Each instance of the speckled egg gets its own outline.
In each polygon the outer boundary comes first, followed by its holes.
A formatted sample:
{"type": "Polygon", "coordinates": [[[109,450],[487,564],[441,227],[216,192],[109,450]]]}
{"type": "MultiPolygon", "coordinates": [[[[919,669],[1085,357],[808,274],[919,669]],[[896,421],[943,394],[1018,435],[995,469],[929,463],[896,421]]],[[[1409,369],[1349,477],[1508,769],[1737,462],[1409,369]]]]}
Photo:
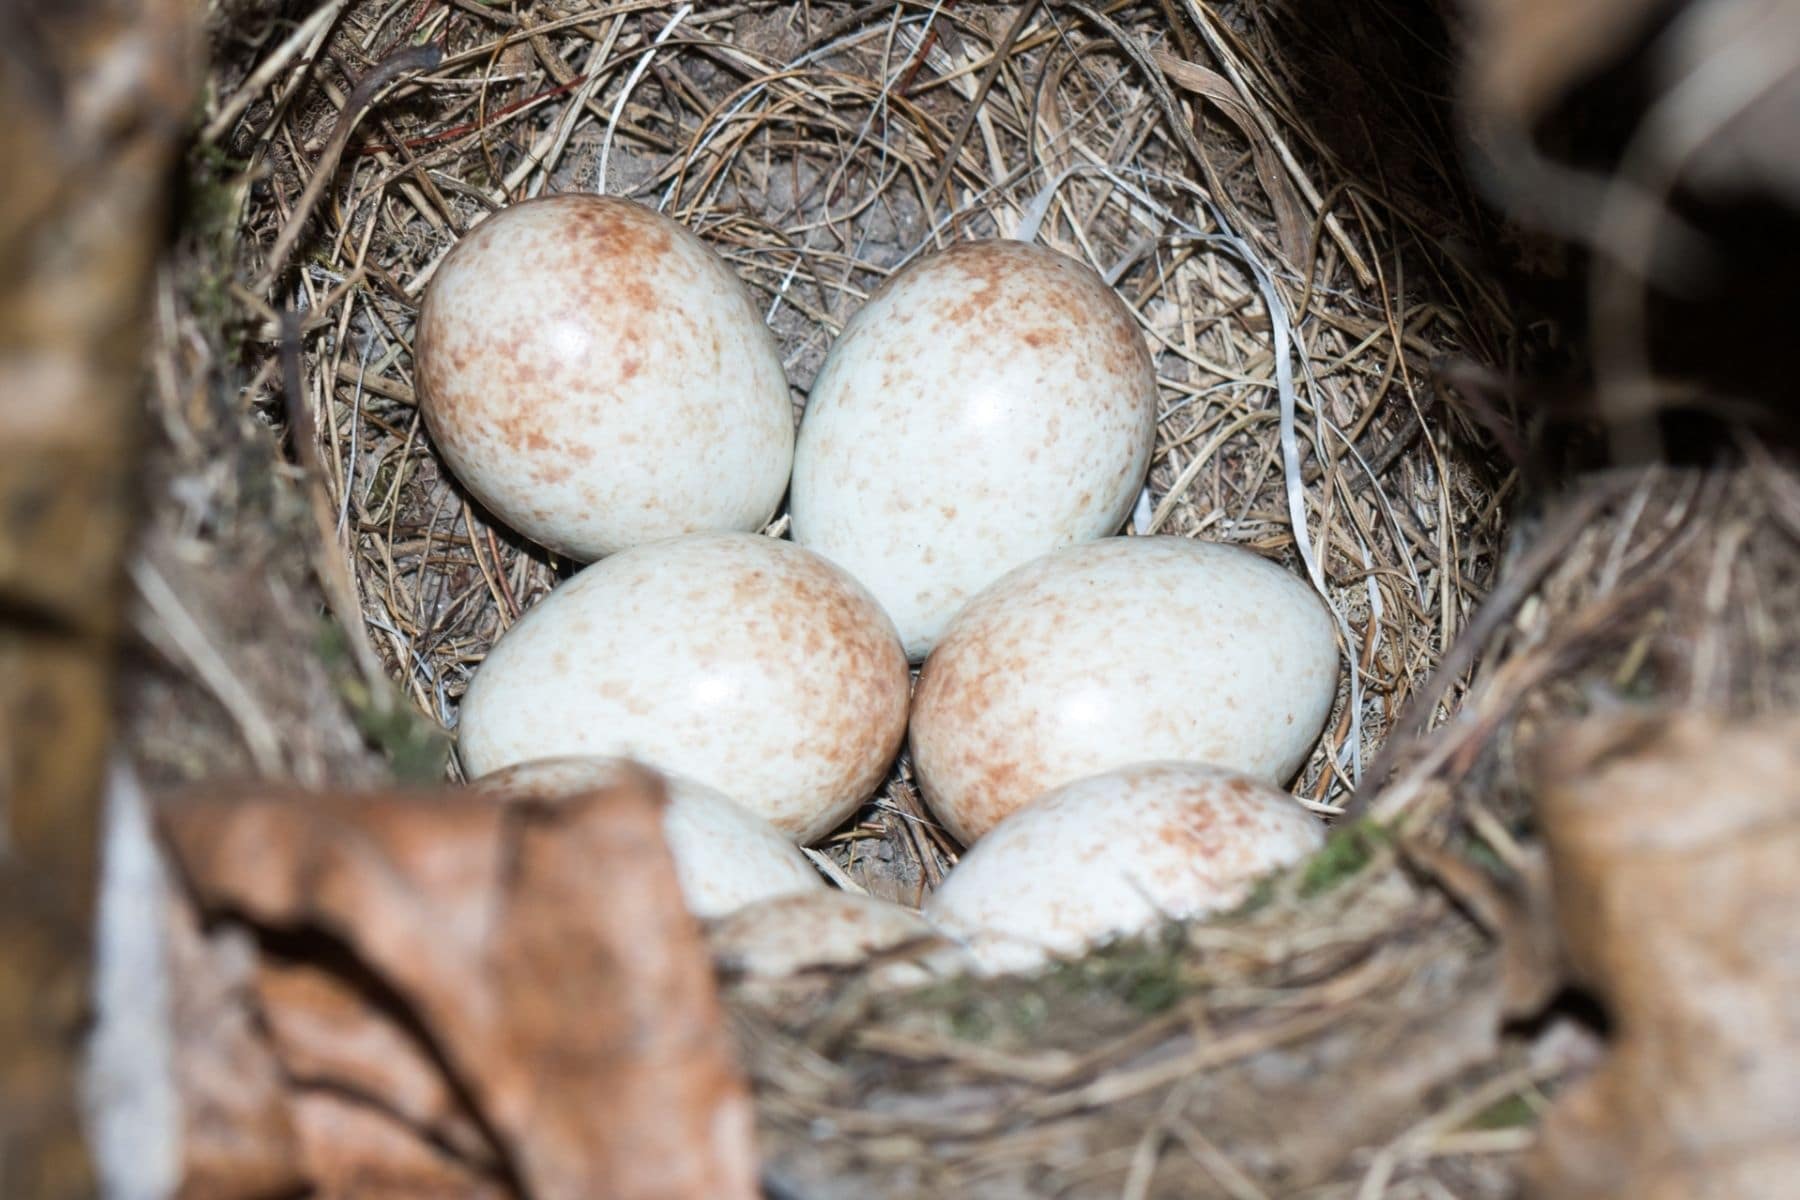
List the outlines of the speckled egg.
{"type": "Polygon", "coordinates": [[[623,551],[583,570],[551,593],[499,639],[471,683],[460,710],[459,753],[467,773],[479,777],[515,763],[566,755],[617,755],[714,787],[800,841],[811,841],[832,829],[872,793],[893,760],[905,727],[909,679],[906,661],[893,626],[867,592],[835,565],[790,543],[754,534],[696,534],[623,551]]]}
{"type": "Polygon", "coordinates": [[[1324,842],[1324,826],[1291,796],[1260,780],[1211,765],[1147,762],[1070,783],[1039,798],[1001,822],[965,855],[926,904],[925,915],[938,927],[963,940],[986,970],[1015,971],[1039,966],[1050,956],[1073,956],[1111,938],[1147,932],[1165,920],[1192,918],[1229,909],[1243,901],[1259,878],[1314,853],[1324,842]]]}
{"type": "Polygon", "coordinates": [[[828,889],[780,897],[750,905],[715,923],[708,934],[715,960],[729,973],[773,980],[806,972],[829,972],[860,967],[874,956],[892,956],[876,968],[875,982],[896,987],[927,983],[935,974],[953,973],[972,964],[965,952],[914,911],[883,900],[828,889]]]}
{"type": "Polygon", "coordinates": [[[436,447],[462,485],[511,527],[549,548],[584,562],[644,542],[696,531],[757,529],[773,515],[787,484],[794,436],[791,400],[776,346],[735,273],[694,234],[655,212],[618,198],[573,193],[527,201],[501,211],[468,233],[443,261],[425,293],[413,341],[422,412],[436,447]]]}
{"type": "MultiPolygon", "coordinates": [[[[826,887],[823,880],[792,841],[764,820],[713,789],[683,777],[662,773],[667,799],[663,812],[663,831],[688,909],[702,919],[719,917],[761,899],[826,887]]],[[[610,787],[632,766],[622,759],[565,757],[521,763],[486,776],[474,785],[482,791],[512,796],[568,796],[610,787]]]]}
{"type": "Polygon", "coordinates": [[[950,625],[921,672],[912,710],[910,745],[915,773],[931,809],[959,839],[970,844],[1031,798],[1062,784],[1131,763],[1164,759],[1209,762],[1285,784],[1304,762],[1332,707],[1339,671],[1333,618],[1303,579],[1243,548],[1170,537],[1110,539],[1066,549],[1011,572],[972,600],[950,625]]]}
{"type": "Polygon", "coordinates": [[[1115,533],[1143,485],[1155,438],[1157,391],[1150,355],[1128,308],[1094,271],[1060,253],[1014,240],[962,243],[902,270],[851,319],[815,380],[799,433],[790,498],[793,538],[839,563],[866,585],[894,619],[912,659],[922,658],[964,601],[1003,573],[1054,549],[1115,533]]]}

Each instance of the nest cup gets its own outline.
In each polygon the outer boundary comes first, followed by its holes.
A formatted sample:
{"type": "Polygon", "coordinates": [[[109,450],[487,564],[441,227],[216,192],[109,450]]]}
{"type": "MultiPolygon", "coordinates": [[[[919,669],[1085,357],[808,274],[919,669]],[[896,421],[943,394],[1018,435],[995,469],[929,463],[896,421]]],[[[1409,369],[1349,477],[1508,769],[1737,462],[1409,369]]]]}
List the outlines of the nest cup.
{"type": "MultiPolygon", "coordinates": [[[[285,298],[309,317],[305,380],[371,640],[414,705],[454,729],[459,698],[490,644],[573,568],[494,521],[453,482],[418,420],[410,343],[418,298],[457,236],[505,203],[549,192],[595,190],[628,197],[682,221],[733,265],[779,339],[799,415],[812,377],[842,324],[893,270],[957,240],[1009,236],[1050,246],[1092,265],[1130,305],[1152,350],[1162,399],[1150,482],[1125,530],[1244,543],[1312,581],[1329,600],[1345,644],[1341,691],[1325,734],[1293,790],[1323,812],[1341,805],[1410,693],[1469,617],[1497,566],[1508,476],[1429,383],[1436,356],[1504,357],[1512,334],[1482,286],[1419,221],[1419,196],[1370,187],[1304,119],[1257,12],[1196,10],[1174,29],[1155,5],[1017,10],[910,5],[834,15],[781,8],[599,6],[528,18],[439,6],[353,4],[312,38],[323,64],[248,109],[226,143],[270,168],[247,213],[252,232],[277,226],[311,179],[310,149],[330,136],[345,83],[408,44],[442,42],[443,63],[393,91],[351,139],[327,206],[285,298]]],[[[882,791],[823,847],[848,880],[874,894],[914,904],[941,878],[957,851],[918,802],[902,762],[882,791]]],[[[1402,174],[1442,187],[1457,175],[1419,152],[1402,174]]],[[[870,468],[905,472],[870,446],[870,468]]],[[[1117,637],[1131,638],[1135,614],[1118,612],[1117,637]]]]}
{"type": "MultiPolygon", "coordinates": [[[[1426,687],[1501,576],[1516,474],[1441,368],[1510,366],[1531,354],[1480,262],[1499,243],[1458,168],[1448,88],[1419,87],[1421,60],[1451,73],[1453,58],[1391,20],[1254,3],[731,5],[561,0],[524,5],[346,0],[273,34],[241,12],[214,30],[210,111],[192,167],[198,194],[228,200],[230,230],[195,223],[193,304],[159,329],[175,381],[200,373],[230,400],[209,408],[157,390],[166,491],[148,555],[245,670],[214,670],[187,692],[147,675],[132,686],[140,757],[174,780],[248,765],[308,782],[443,774],[442,748],[469,682],[498,637],[577,568],[513,532],[470,498],[437,455],[416,403],[413,330],[431,274],[463,235],[509,203],[565,191],[622,195],[683,223],[731,265],[777,339],[798,419],[829,346],[867,298],[904,265],[962,240],[1017,237],[1089,264],[1130,308],[1152,357],[1160,403],[1149,481],[1124,529],[1249,546],[1323,594],[1341,639],[1340,685],[1325,731],[1291,790],[1322,814],[1344,805],[1417,695],[1438,723],[1464,705],[1465,666],[1441,696],[1426,687]],[[309,504],[283,505],[257,482],[281,449],[238,431],[232,400],[291,432],[309,504]],[[410,47],[431,44],[443,55],[390,85],[341,137],[356,85],[410,47]],[[318,654],[318,595],[309,568],[351,638],[318,654]],[[357,702],[393,685],[411,721],[357,702]],[[182,564],[245,563],[238,588],[182,564]],[[267,279],[269,292],[209,291],[215,279],[267,279]],[[222,701],[207,742],[195,689],[222,701]],[[284,355],[282,311],[297,313],[297,353],[284,355]]],[[[865,975],[828,973],[770,1001],[733,983],[727,995],[758,1104],[768,1178],[806,1196],[1210,1195],[1205,1156],[1160,1167],[1156,1188],[1130,1186],[1141,1146],[1190,1121],[1259,1179],[1317,1180],[1421,1118],[1414,1101],[1471,1061],[1430,1050],[1462,1039],[1488,970],[1464,917],[1395,868],[1391,845],[1351,831],[1230,919],[1110,947],[1031,979],[942,978],[919,990],[874,989],[865,975]],[[1343,1125],[1341,1089],[1397,1063],[1438,1071],[1355,1108],[1368,1129],[1343,1125]]],[[[842,888],[916,907],[954,867],[960,849],[924,807],[903,757],[868,802],[814,850],[811,861],[842,888]]],[[[1447,826],[1428,791],[1401,792],[1414,814],[1447,826]]],[[[870,445],[866,469],[907,474],[908,464],[870,445]]],[[[1104,614],[1125,644],[1147,614],[1104,614]]],[[[183,621],[162,616],[178,656],[183,621]]]]}
{"type": "MultiPolygon", "coordinates": [[[[1241,543],[1309,582],[1327,599],[1341,638],[1340,688],[1323,736],[1291,789],[1307,806],[1331,814],[1349,798],[1392,724],[1476,609],[1499,568],[1512,473],[1432,378],[1439,360],[1504,361],[1519,352],[1506,316],[1445,231],[1477,209],[1439,153],[1454,145],[1442,111],[1406,155],[1372,164],[1353,139],[1334,140],[1299,86],[1329,33],[1273,27],[1262,7],[1194,8],[1173,25],[1160,5],[973,7],[901,4],[876,10],[573,4],[522,16],[481,8],[352,3],[298,47],[314,62],[246,108],[221,145],[268,170],[246,207],[246,241],[268,247],[301,200],[357,78],[416,43],[442,43],[442,62],[394,88],[359,124],[277,301],[304,314],[301,369],[326,488],[370,645],[419,714],[453,731],[462,693],[494,641],[578,566],[520,537],[470,499],[438,456],[416,408],[412,339],[420,296],[457,238],[506,204],[555,192],[606,191],[662,211],[702,237],[737,271],[778,340],[798,419],[814,376],[843,325],[895,270],[959,240],[1002,237],[1041,243],[1090,265],[1129,306],[1151,352],[1161,399],[1149,481],[1123,531],[1241,543]]],[[[840,886],[916,907],[953,867],[960,849],[921,802],[903,757],[871,800],[819,846],[815,861],[840,886]]],[[[1413,99],[1371,83],[1363,111],[1418,121],[1413,99]]],[[[1144,613],[1107,614],[1123,642],[1144,613]]],[[[869,445],[868,469],[907,472],[869,445]]],[[[229,96],[255,63],[216,85],[229,96]]]]}
{"type": "MultiPolygon", "coordinates": [[[[1154,0],[838,5],[340,0],[273,22],[257,4],[216,5],[208,109],[191,163],[186,257],[155,308],[153,508],[133,571],[157,663],[135,665],[124,691],[134,756],[153,785],[253,770],[315,784],[441,775],[462,692],[497,638],[577,567],[519,537],[469,498],[436,454],[415,402],[413,327],[432,273],[461,236],[504,205],[553,192],[604,191],[661,210],[711,245],[740,277],[779,343],[797,417],[833,338],[889,276],[917,258],[968,238],[1019,237],[1089,263],[1128,305],[1152,354],[1161,402],[1149,484],[1124,530],[1244,544],[1317,588],[1333,611],[1344,666],[1326,730],[1291,789],[1314,810],[1335,813],[1390,744],[1413,747],[1372,815],[1230,917],[1108,947],[1032,979],[953,980],[880,996],[837,974],[771,1005],[730,993],[740,1052],[757,1087],[770,1194],[817,1196],[1513,1195],[1505,1128],[1458,1151],[1414,1137],[1535,1096],[1543,1064],[1504,1060],[1493,1044],[1494,942],[1422,874],[1400,870],[1388,829],[1405,822],[1411,851],[1468,843],[1523,876],[1531,837],[1510,736],[1581,712],[1597,686],[1757,711],[1797,703],[1800,551],[1767,517],[1766,468],[1644,471],[1515,536],[1516,454],[1489,436],[1524,426],[1492,381],[1539,355],[1495,281],[1546,250],[1494,224],[1458,166],[1449,37],[1420,4],[1312,5],[1154,0]],[[425,44],[442,56],[419,55],[342,136],[362,80],[425,44]],[[319,585],[350,631],[319,631],[319,585]],[[284,312],[297,313],[295,355],[283,355],[284,312]],[[370,700],[392,683],[406,720],[370,700]],[[291,433],[298,473],[267,426],[291,433]]],[[[917,906],[960,853],[922,805],[904,760],[811,860],[841,887],[917,906]]],[[[879,445],[862,448],[871,470],[908,472],[879,445]]],[[[1146,614],[1106,614],[1125,643],[1146,614]]]]}

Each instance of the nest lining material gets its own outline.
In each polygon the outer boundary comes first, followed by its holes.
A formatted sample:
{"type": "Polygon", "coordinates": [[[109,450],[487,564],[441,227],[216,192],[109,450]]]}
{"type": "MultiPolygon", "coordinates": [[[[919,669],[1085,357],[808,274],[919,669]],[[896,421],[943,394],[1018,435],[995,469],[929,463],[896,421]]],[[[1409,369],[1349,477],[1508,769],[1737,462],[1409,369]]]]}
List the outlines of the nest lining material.
{"type": "MultiPolygon", "coordinates": [[[[798,406],[832,336],[888,272],[954,238],[1027,234],[1090,263],[1118,287],[1153,339],[1164,404],[1150,486],[1132,529],[1243,542],[1322,582],[1358,669],[1297,789],[1319,807],[1339,806],[1414,697],[1440,730],[1376,800],[1381,826],[1337,833],[1327,853],[1226,920],[1109,948],[1043,977],[876,996],[841,978],[771,1008],[732,999],[758,1101],[771,1195],[1366,1196],[1510,1196],[1531,1120],[1568,1058],[1495,1041],[1493,944],[1431,885],[1398,827],[1517,875],[1529,867],[1512,746],[1571,712],[1648,693],[1755,711],[1792,704],[1800,583],[1800,487],[1785,467],[1639,473],[1552,539],[1531,524],[1503,548],[1518,481],[1439,379],[1527,353],[1479,259],[1494,239],[1454,164],[1447,105],[1427,77],[1452,71],[1410,6],[1299,12],[1261,3],[733,5],[326,1],[289,28],[222,4],[196,175],[229,218],[192,214],[187,258],[158,297],[153,411],[163,435],[150,469],[157,505],[135,566],[143,640],[181,671],[134,670],[126,714],[136,756],[163,783],[251,768],[313,782],[380,779],[399,764],[374,762],[343,709],[372,671],[397,679],[422,715],[452,727],[459,693],[493,639],[569,570],[467,506],[434,457],[413,406],[409,329],[429,273],[463,230],[509,199],[596,186],[658,206],[697,230],[740,269],[781,341],[798,406]],[[241,406],[282,424],[278,315],[301,313],[304,384],[333,547],[351,568],[372,654],[354,670],[316,647],[318,595],[292,546],[312,534],[241,406]],[[219,284],[264,277],[359,81],[408,45],[441,42],[442,62],[390,91],[354,130],[273,294],[219,284]],[[1425,688],[1435,665],[1483,611],[1485,659],[1438,696],[1425,688]]],[[[920,806],[901,762],[883,792],[815,860],[847,886],[914,901],[956,853],[920,806]]]]}
{"type": "MultiPolygon", "coordinates": [[[[952,7],[905,3],[859,10],[570,3],[513,13],[477,6],[347,4],[338,20],[315,19],[218,86],[224,99],[207,132],[216,148],[259,175],[241,230],[252,247],[278,244],[357,80],[412,44],[442,42],[442,63],[392,91],[359,126],[275,306],[303,314],[306,392],[314,411],[339,539],[353,562],[370,639],[417,707],[453,729],[457,699],[493,639],[572,569],[493,523],[450,484],[413,406],[409,339],[417,297],[457,235],[505,202],[548,191],[605,190],[657,207],[698,231],[741,272],[780,340],[798,407],[832,337],[882,278],[956,238],[1031,238],[1091,263],[1126,299],[1150,337],[1164,400],[1150,482],[1129,529],[1246,543],[1314,581],[1339,617],[1348,667],[1328,730],[1295,791],[1324,812],[1343,802],[1394,715],[1466,622],[1497,568],[1509,480],[1430,383],[1432,361],[1449,354],[1503,360],[1513,336],[1490,291],[1446,253],[1420,198],[1354,176],[1304,121],[1292,68],[1267,50],[1281,33],[1255,5],[1232,11],[1233,24],[1197,4],[1173,27],[1153,5],[952,7]]],[[[903,764],[881,796],[827,847],[843,881],[913,901],[954,859],[908,784],[903,764]]],[[[1406,175],[1441,187],[1456,174],[1421,151],[1406,175]]]]}

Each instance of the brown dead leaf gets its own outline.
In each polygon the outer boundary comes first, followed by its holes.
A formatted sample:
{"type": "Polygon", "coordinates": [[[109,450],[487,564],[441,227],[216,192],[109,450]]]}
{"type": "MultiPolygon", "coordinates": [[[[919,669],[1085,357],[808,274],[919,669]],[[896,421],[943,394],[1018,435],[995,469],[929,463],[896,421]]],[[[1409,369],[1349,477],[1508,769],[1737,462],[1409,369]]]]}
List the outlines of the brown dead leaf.
{"type": "Polygon", "coordinates": [[[1559,921],[1572,965],[1593,985],[1613,1018],[1616,1038],[1603,1067],[1562,1096],[1547,1121],[1535,1171],[1539,1200],[1598,1200],[1602,1198],[1772,1200],[1792,1196],[1800,1170],[1800,946],[1794,918],[1800,905],[1800,719],[1734,725],[1699,715],[1611,717],[1589,721],[1556,741],[1539,762],[1540,809],[1553,865],[1559,921]]]}
{"type": "MultiPolygon", "coordinates": [[[[1309,251],[1311,223],[1273,147],[1257,123],[1251,109],[1229,80],[1212,70],[1159,50],[1153,55],[1158,66],[1180,89],[1211,102],[1240,132],[1250,146],[1253,168],[1275,216],[1282,251],[1295,268],[1304,268],[1309,251]]],[[[1214,179],[1209,181],[1216,197],[1225,198],[1229,193],[1214,179]]]]}
{"type": "Polygon", "coordinates": [[[276,790],[161,802],[158,821],[172,857],[205,914],[254,928],[263,944],[257,988],[276,1050],[293,1084],[292,1101],[312,1181],[335,1195],[419,1195],[477,1196],[515,1191],[536,1199],[696,1200],[756,1195],[748,1093],[730,1057],[703,944],[683,904],[660,829],[660,785],[635,772],[603,793],[554,800],[502,799],[465,792],[349,796],[276,790]]]}
{"type": "Polygon", "coordinates": [[[385,1200],[508,1200],[517,1194],[494,1176],[475,1173],[464,1163],[420,1138],[418,1129],[381,1108],[321,1087],[299,1090],[293,1100],[294,1117],[303,1143],[313,1195],[322,1200],[352,1200],[369,1196],[385,1200]]]}
{"type": "MultiPolygon", "coordinates": [[[[335,971],[314,964],[264,960],[256,983],[275,1051],[295,1084],[303,1133],[308,1133],[308,1159],[319,1173],[323,1157],[352,1161],[336,1132],[349,1124],[347,1112],[363,1112],[374,1125],[399,1121],[483,1176],[495,1176],[500,1171],[490,1144],[429,1053],[405,1023],[410,1013],[398,1003],[388,1008],[385,1019],[372,1019],[371,1004],[381,1005],[380,981],[350,982],[356,966],[339,962],[335,971]],[[330,1139],[314,1136],[322,1124],[334,1132],[330,1139]]],[[[448,1168],[434,1154],[432,1175],[445,1174],[448,1168]]]]}
{"type": "Polygon", "coordinates": [[[208,939],[189,906],[170,902],[165,924],[167,973],[171,982],[171,1041],[178,1051],[171,1058],[183,1123],[180,1200],[290,1195],[305,1183],[299,1138],[288,1103],[282,1068],[258,1029],[253,990],[254,952],[241,931],[225,931],[208,939]]]}

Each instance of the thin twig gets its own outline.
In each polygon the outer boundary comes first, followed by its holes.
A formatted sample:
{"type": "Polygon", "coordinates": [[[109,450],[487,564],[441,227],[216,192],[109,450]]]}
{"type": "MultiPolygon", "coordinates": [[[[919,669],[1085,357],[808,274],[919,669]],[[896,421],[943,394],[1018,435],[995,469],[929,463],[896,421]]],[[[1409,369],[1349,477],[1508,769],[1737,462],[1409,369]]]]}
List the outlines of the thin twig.
{"type": "Polygon", "coordinates": [[[267,264],[251,290],[265,296],[283,269],[311,214],[334,177],[338,162],[357,123],[382,90],[406,76],[434,68],[443,59],[442,47],[433,43],[408,48],[395,54],[367,73],[352,90],[315,165],[313,174],[271,250],[267,264]]]}
{"type": "Polygon", "coordinates": [[[1036,12],[1042,0],[1024,0],[996,49],[972,97],[942,158],[938,170],[926,192],[927,197],[935,198],[944,193],[950,209],[955,209],[955,196],[946,191],[966,142],[987,97],[1024,29],[1036,12]]]}
{"type": "Polygon", "coordinates": [[[1491,638],[1533,591],[1538,583],[1602,511],[1637,483],[1634,472],[1607,472],[1594,477],[1572,495],[1543,528],[1530,547],[1501,577],[1498,584],[1439,662],[1425,685],[1413,693],[1398,718],[1390,725],[1385,742],[1343,810],[1342,823],[1352,823],[1366,811],[1403,753],[1414,750],[1414,741],[1425,728],[1448,691],[1474,663],[1491,638]]]}
{"type": "Polygon", "coordinates": [[[281,363],[290,436],[305,476],[305,486],[316,529],[315,561],[327,603],[347,637],[353,656],[373,699],[389,695],[390,686],[384,666],[375,651],[363,618],[357,590],[337,536],[336,524],[324,483],[325,471],[319,455],[317,430],[304,386],[299,315],[290,310],[282,313],[281,363]]]}

